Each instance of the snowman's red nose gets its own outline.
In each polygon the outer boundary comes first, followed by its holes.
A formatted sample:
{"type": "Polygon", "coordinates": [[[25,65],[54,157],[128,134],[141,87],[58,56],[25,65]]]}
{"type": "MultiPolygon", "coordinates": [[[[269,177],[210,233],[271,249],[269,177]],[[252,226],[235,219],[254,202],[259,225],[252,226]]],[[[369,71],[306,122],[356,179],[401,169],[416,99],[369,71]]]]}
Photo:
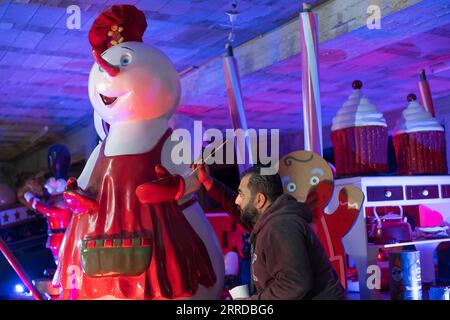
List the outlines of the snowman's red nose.
{"type": "Polygon", "coordinates": [[[99,66],[104,70],[111,76],[113,77],[118,75],[120,72],[120,68],[111,64],[101,57],[96,50],[93,50],[93,55],[94,59],[99,66]]]}

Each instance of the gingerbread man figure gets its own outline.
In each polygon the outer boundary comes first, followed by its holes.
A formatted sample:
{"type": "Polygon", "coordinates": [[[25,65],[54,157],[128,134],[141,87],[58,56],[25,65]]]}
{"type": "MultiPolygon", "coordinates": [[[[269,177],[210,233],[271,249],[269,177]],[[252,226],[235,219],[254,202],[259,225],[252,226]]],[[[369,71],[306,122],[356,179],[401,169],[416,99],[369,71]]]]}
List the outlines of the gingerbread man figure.
{"type": "Polygon", "coordinates": [[[353,186],[346,186],[340,190],[338,198],[339,202],[336,210],[331,214],[326,213],[325,209],[332,198],[334,187],[334,178],[332,170],[326,161],[320,156],[310,151],[295,151],[283,157],[279,163],[279,171],[283,184],[284,191],[291,194],[299,201],[307,203],[310,208],[313,212],[313,227],[323,244],[326,252],[334,268],[338,275],[342,285],[347,289],[346,277],[347,269],[345,257],[345,251],[342,242],[342,238],[349,232],[356,220],[365,196],[361,190],[353,186]]]}

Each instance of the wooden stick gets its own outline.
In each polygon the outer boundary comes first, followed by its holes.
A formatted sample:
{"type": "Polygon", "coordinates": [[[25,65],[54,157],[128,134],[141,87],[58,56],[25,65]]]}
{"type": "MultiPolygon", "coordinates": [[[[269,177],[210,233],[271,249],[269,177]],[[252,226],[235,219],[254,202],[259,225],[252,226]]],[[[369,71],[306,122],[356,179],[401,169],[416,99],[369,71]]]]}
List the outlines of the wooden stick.
{"type": "MultiPolygon", "coordinates": [[[[199,162],[195,162],[192,164],[201,164],[210,158],[213,154],[214,153],[214,155],[216,151],[220,149],[226,144],[228,140],[225,140],[223,143],[216,148],[215,148],[214,152],[209,155],[207,158],[203,159],[202,158],[199,162]]],[[[198,169],[198,167],[193,170],[187,175],[184,175],[183,178],[187,178],[197,171],[198,169]]]]}

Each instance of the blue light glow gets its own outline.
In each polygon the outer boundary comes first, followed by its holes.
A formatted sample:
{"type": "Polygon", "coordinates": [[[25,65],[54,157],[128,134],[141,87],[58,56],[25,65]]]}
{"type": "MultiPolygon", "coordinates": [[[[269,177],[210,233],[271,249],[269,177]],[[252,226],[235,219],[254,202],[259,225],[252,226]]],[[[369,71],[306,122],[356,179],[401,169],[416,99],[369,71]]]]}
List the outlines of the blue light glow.
{"type": "Polygon", "coordinates": [[[24,293],[25,291],[25,289],[23,285],[21,284],[16,284],[14,288],[15,293],[20,294],[24,293]]]}

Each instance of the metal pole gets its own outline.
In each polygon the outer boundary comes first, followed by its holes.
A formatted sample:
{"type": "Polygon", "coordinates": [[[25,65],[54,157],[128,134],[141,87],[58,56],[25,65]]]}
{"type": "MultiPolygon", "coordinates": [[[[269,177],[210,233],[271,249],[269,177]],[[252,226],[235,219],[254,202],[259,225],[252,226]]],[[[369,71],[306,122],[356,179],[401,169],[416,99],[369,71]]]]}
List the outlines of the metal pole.
{"type": "Polygon", "coordinates": [[[47,300],[43,296],[33,284],[31,280],[17,259],[10,250],[4,241],[0,236],[0,249],[6,259],[22,281],[28,289],[29,289],[35,300],[47,300]]]}
{"type": "Polygon", "coordinates": [[[236,145],[238,159],[245,159],[245,152],[247,153],[248,159],[245,164],[239,165],[240,174],[251,165],[255,163],[253,157],[251,139],[248,135],[248,130],[244,107],[237,62],[234,56],[232,46],[227,43],[226,50],[226,54],[223,60],[225,79],[231,117],[234,129],[242,129],[246,135],[245,140],[245,146],[244,151],[236,145]]]}

